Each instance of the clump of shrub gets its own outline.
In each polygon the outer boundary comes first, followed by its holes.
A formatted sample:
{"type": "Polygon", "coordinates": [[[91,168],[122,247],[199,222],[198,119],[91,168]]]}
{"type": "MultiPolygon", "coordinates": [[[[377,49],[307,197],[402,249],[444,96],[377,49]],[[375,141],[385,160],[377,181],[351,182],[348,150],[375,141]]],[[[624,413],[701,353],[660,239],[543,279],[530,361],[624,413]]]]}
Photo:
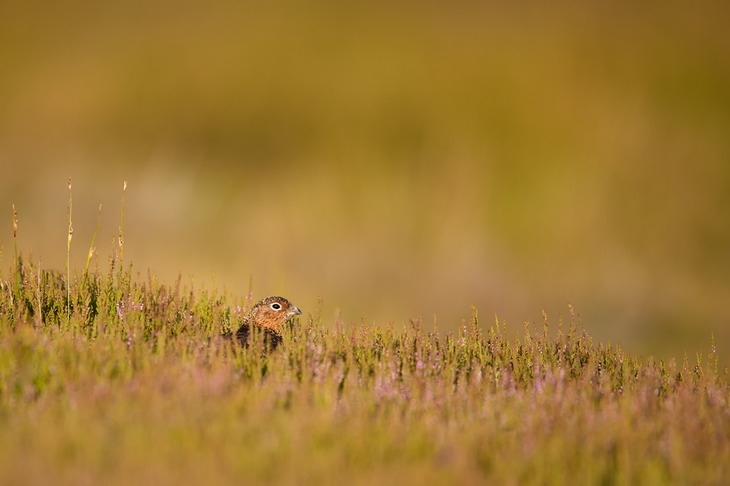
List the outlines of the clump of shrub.
{"type": "Polygon", "coordinates": [[[48,473],[62,480],[195,482],[199,480],[301,482],[332,480],[434,482],[473,481],[579,483],[691,482],[720,483],[730,470],[730,395],[726,371],[718,371],[716,350],[677,362],[630,356],[614,344],[594,343],[572,311],[552,325],[546,316],[540,330],[528,325],[518,338],[508,339],[503,322],[482,323],[476,313],[454,333],[444,333],[416,321],[403,325],[374,326],[325,321],[317,309],[292,325],[280,350],[266,354],[261,339],[242,349],[220,335],[238,326],[250,302],[212,291],[197,291],[176,281],[171,286],[138,274],[112,257],[108,270],[64,275],[42,269],[19,259],[0,284],[0,464],[10,480],[33,482],[48,473]]]}

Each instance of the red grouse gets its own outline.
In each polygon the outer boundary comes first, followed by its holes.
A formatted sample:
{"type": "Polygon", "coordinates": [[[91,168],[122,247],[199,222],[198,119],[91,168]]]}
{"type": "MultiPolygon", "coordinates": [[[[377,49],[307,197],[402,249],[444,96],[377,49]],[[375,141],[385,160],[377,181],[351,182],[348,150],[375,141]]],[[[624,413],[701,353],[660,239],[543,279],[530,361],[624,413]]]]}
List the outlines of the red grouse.
{"type": "Polygon", "coordinates": [[[282,326],[295,316],[302,314],[301,310],[287,299],[279,296],[271,296],[263,299],[256,303],[244,318],[242,324],[236,332],[235,336],[238,342],[247,347],[253,326],[264,333],[264,343],[266,348],[272,350],[276,348],[282,341],[282,326]]]}

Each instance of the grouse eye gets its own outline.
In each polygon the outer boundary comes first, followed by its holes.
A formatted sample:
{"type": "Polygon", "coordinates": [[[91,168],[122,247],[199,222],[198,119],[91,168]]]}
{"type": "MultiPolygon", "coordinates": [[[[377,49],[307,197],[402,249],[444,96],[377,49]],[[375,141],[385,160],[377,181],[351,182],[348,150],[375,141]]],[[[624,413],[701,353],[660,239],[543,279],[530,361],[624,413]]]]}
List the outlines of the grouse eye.
{"type": "Polygon", "coordinates": [[[273,310],[277,310],[275,311],[281,310],[282,307],[280,303],[275,302],[270,305],[270,306],[273,310]]]}

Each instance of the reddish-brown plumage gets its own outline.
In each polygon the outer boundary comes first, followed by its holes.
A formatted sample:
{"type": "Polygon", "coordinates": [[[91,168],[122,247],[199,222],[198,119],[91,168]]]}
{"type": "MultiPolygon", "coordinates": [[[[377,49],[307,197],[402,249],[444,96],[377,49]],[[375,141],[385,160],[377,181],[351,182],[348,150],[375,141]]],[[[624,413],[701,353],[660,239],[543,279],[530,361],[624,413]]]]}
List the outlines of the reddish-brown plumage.
{"type": "Polygon", "coordinates": [[[266,347],[273,350],[281,343],[282,339],[281,333],[283,325],[295,316],[301,314],[300,309],[293,304],[288,299],[277,296],[270,296],[259,301],[253,306],[247,316],[244,317],[242,324],[235,334],[236,338],[241,345],[247,346],[252,327],[257,328],[264,332],[264,336],[266,347]]]}

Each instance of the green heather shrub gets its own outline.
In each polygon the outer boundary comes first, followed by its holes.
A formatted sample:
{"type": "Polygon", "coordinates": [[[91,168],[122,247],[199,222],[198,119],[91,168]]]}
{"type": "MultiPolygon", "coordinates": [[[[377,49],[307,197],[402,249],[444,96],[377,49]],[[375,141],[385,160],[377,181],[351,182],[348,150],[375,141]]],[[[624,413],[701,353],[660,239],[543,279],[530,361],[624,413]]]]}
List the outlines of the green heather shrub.
{"type": "Polygon", "coordinates": [[[174,484],[210,481],[226,483],[403,482],[409,484],[461,482],[587,484],[724,483],[730,472],[730,392],[726,371],[719,372],[715,350],[676,362],[626,355],[618,345],[594,343],[570,308],[567,322],[550,323],[547,317],[538,333],[528,325],[518,338],[507,338],[503,322],[480,322],[477,312],[457,333],[444,334],[417,321],[383,327],[324,322],[318,310],[295,322],[278,351],[265,355],[261,338],[243,349],[220,336],[238,326],[250,302],[212,291],[197,291],[178,282],[167,286],[150,275],[144,278],[113,259],[107,272],[71,273],[69,294],[66,276],[41,269],[20,259],[0,283],[0,469],[7,484],[62,483],[128,484],[133,481],[174,484]]]}

